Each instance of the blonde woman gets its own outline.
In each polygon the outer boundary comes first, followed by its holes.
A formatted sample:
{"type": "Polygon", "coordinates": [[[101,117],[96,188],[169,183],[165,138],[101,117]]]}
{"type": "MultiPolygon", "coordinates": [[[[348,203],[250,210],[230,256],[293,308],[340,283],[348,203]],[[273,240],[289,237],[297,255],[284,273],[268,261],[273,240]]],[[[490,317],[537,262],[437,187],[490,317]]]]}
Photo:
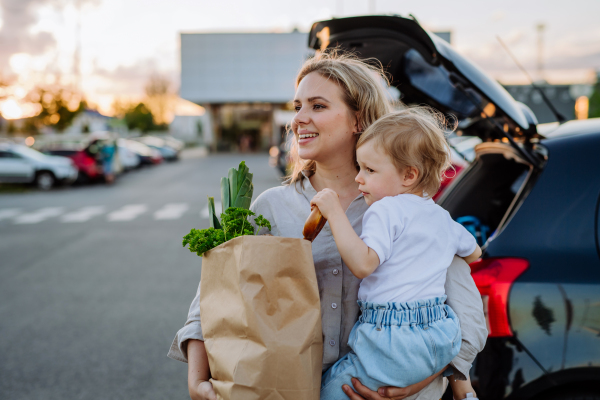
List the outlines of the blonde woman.
{"type": "MultiPolygon", "coordinates": [[[[352,56],[333,52],[327,52],[306,61],[297,76],[294,103],[297,113],[292,122],[292,156],[295,163],[291,177],[283,186],[270,189],[261,194],[251,207],[254,212],[261,214],[271,222],[273,236],[300,237],[304,223],[310,212],[310,202],[317,192],[327,188],[335,191],[355,232],[360,236],[362,228],[362,218],[368,206],[355,181],[357,170],[355,147],[360,133],[392,108],[385,88],[383,71],[352,56]]],[[[313,257],[319,285],[324,345],[323,358],[323,372],[349,352],[348,336],[360,313],[357,298],[360,280],[353,275],[341,259],[330,229],[327,225],[313,243],[313,257]]],[[[448,270],[445,288],[448,303],[455,311],[461,323],[462,343],[460,353],[451,361],[451,379],[465,379],[476,355],[483,348],[487,335],[480,296],[472,280],[469,267],[462,259],[455,257],[448,270]]],[[[203,340],[199,311],[199,290],[191,305],[186,325],[177,332],[168,357],[188,363],[188,388],[192,399],[217,399],[209,381],[210,373],[203,340]]],[[[421,382],[405,388],[384,387],[375,392],[353,379],[351,387],[344,385],[343,390],[350,399],[439,399],[444,389],[443,370],[421,382]]]]}

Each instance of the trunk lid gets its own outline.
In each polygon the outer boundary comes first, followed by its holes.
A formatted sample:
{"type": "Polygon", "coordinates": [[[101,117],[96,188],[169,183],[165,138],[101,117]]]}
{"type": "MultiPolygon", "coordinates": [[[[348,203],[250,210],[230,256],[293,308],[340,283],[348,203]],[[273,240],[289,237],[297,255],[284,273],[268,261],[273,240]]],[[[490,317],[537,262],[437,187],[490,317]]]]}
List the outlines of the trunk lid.
{"type": "Polygon", "coordinates": [[[538,168],[542,161],[535,155],[531,145],[541,138],[536,129],[537,122],[532,112],[523,104],[516,101],[500,84],[454,50],[444,40],[422,28],[416,20],[395,16],[367,16],[336,19],[314,23],[309,34],[309,47],[318,50],[335,47],[355,52],[360,58],[377,58],[391,77],[391,84],[399,89],[403,103],[427,104],[447,114],[454,114],[458,119],[457,135],[479,136],[484,141],[500,140],[509,142],[530,162],[538,168]]]}

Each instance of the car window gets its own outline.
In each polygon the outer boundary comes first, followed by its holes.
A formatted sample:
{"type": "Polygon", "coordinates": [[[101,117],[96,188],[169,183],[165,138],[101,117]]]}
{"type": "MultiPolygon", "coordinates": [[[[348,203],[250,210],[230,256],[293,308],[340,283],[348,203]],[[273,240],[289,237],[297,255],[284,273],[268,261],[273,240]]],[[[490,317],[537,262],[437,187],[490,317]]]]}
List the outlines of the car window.
{"type": "Polygon", "coordinates": [[[15,147],[14,151],[22,156],[33,159],[41,161],[45,161],[47,156],[40,152],[31,148],[23,146],[18,146],[20,147],[15,147]]]}
{"type": "Polygon", "coordinates": [[[4,158],[4,159],[8,158],[13,159],[18,159],[23,158],[18,155],[13,153],[14,152],[6,151],[0,151],[0,158],[4,158]]]}

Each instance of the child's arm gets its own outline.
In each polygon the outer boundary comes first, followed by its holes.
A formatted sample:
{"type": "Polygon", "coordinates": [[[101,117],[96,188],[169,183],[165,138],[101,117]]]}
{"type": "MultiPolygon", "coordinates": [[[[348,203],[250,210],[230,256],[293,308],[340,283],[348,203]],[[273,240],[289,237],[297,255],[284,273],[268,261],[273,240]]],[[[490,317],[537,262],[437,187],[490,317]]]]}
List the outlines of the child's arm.
{"type": "Polygon", "coordinates": [[[478,244],[476,247],[475,251],[471,254],[465,257],[461,257],[467,262],[465,263],[470,264],[480,258],[482,254],[482,251],[478,244]]]}
{"type": "Polygon", "coordinates": [[[350,270],[357,278],[362,279],[370,275],[379,265],[380,261],[376,252],[365,244],[355,232],[350,223],[341,206],[337,193],[330,189],[323,189],[312,199],[311,204],[315,204],[323,215],[329,222],[338,250],[343,260],[350,270]]]}

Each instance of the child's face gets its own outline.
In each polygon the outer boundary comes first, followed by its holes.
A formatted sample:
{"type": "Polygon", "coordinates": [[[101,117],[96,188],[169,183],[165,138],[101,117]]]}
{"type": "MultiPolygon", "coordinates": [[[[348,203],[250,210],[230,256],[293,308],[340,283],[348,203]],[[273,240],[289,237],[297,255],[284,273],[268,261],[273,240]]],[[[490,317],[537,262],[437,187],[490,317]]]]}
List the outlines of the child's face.
{"type": "Polygon", "coordinates": [[[404,193],[411,193],[417,179],[418,171],[413,168],[408,168],[404,173],[400,173],[393,163],[389,156],[375,145],[374,141],[369,141],[358,148],[356,152],[360,170],[355,180],[359,185],[359,190],[363,193],[366,202],[369,206],[384,197],[391,196],[395,196],[404,193]]]}

